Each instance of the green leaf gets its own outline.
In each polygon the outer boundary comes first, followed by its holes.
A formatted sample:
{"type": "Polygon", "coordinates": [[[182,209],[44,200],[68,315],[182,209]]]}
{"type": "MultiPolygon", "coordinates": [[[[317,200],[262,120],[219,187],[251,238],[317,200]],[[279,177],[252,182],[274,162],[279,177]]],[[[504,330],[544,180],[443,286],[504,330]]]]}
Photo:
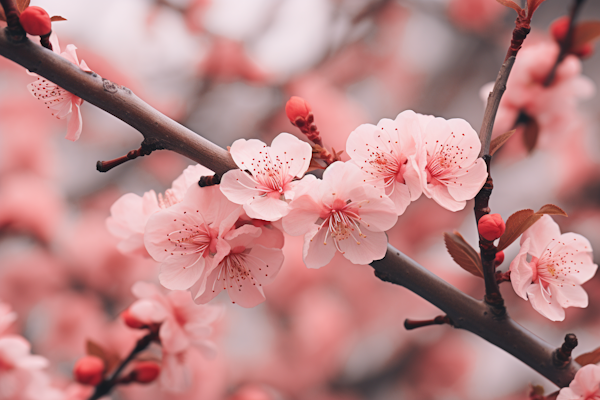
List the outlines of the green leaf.
{"type": "Polygon", "coordinates": [[[445,232],[444,237],[445,244],[448,251],[456,263],[462,268],[473,275],[483,278],[483,268],[481,263],[481,259],[478,252],[468,243],[466,241],[459,232],[455,231],[452,234],[445,232]]]}

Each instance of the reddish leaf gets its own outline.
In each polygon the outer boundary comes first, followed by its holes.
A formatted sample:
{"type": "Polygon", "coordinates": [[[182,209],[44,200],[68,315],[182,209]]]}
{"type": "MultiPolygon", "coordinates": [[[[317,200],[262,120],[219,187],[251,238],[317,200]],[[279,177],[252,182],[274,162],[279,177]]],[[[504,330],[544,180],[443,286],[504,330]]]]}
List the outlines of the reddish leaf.
{"type": "Polygon", "coordinates": [[[483,278],[483,269],[480,257],[477,251],[472,246],[468,244],[459,232],[455,231],[452,233],[444,233],[444,239],[446,247],[448,251],[456,263],[462,268],[473,275],[483,278]]]}
{"type": "Polygon", "coordinates": [[[573,33],[572,46],[573,50],[577,50],[596,39],[600,38],[600,21],[595,20],[593,21],[587,21],[579,23],[574,29],[573,33]]]}
{"type": "Polygon", "coordinates": [[[87,340],[86,345],[86,353],[89,355],[95,356],[103,360],[105,365],[105,371],[108,372],[112,371],[120,362],[120,358],[115,353],[111,353],[107,351],[101,346],[95,342],[91,340],[87,340]]]}
{"type": "Polygon", "coordinates": [[[67,19],[61,16],[53,16],[50,18],[52,22],[61,21],[66,21],[67,19]]]}
{"type": "Polygon", "coordinates": [[[492,140],[490,144],[490,148],[489,152],[490,156],[493,156],[498,149],[507,141],[515,133],[516,129],[507,132],[499,136],[492,140]]]}
{"type": "Polygon", "coordinates": [[[539,6],[542,3],[547,0],[527,0],[527,13],[529,20],[533,14],[539,6]]]}
{"type": "Polygon", "coordinates": [[[522,9],[522,8],[513,1],[511,0],[495,0],[499,3],[505,6],[513,9],[519,13],[521,13],[522,9]]]}
{"type": "Polygon", "coordinates": [[[16,0],[16,5],[19,11],[21,12],[30,5],[30,0],[16,0]]]}
{"type": "Polygon", "coordinates": [[[590,364],[595,364],[599,362],[600,362],[600,348],[598,348],[593,351],[588,353],[585,353],[581,355],[576,358],[574,360],[582,366],[584,366],[590,364]]]}
{"type": "Polygon", "coordinates": [[[531,117],[525,125],[525,129],[523,133],[523,137],[524,143],[528,153],[531,153],[534,149],[537,143],[538,138],[539,134],[539,126],[535,119],[531,117]]]}
{"type": "Polygon", "coordinates": [[[505,233],[500,238],[497,251],[502,251],[511,244],[524,232],[536,222],[544,215],[557,215],[568,216],[560,207],[551,204],[547,204],[542,207],[536,212],[530,209],[520,210],[513,214],[507,219],[505,233]]]}

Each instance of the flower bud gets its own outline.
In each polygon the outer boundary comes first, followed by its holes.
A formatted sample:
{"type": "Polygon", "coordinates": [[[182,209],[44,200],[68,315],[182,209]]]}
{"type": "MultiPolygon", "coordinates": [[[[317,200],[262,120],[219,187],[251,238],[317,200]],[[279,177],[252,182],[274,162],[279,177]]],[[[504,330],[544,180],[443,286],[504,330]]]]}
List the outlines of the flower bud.
{"type": "Polygon", "coordinates": [[[481,217],[478,223],[478,230],[480,235],[485,239],[489,241],[493,241],[500,237],[504,232],[506,227],[504,222],[499,214],[488,214],[481,217]]]}
{"type": "Polygon", "coordinates": [[[505,256],[503,251],[500,251],[496,253],[496,254],[494,262],[494,266],[497,267],[503,263],[505,256]]]}
{"type": "Polygon", "coordinates": [[[304,127],[313,123],[313,118],[310,106],[305,100],[301,98],[296,96],[292,96],[286,104],[285,108],[286,114],[292,124],[300,128],[304,127]]]}
{"type": "Polygon", "coordinates": [[[75,379],[78,382],[82,384],[95,386],[103,380],[105,365],[102,359],[95,356],[85,356],[77,361],[73,370],[75,379]]]}
{"type": "Polygon", "coordinates": [[[138,361],[135,367],[131,374],[134,381],[141,383],[150,383],[154,381],[159,375],[161,371],[160,365],[155,362],[151,361],[138,361]]]}
{"type": "Polygon", "coordinates": [[[563,41],[567,34],[569,27],[570,23],[570,19],[567,15],[559,18],[552,22],[550,26],[550,32],[555,41],[559,43],[563,41]]]}
{"type": "Polygon", "coordinates": [[[124,323],[129,327],[135,329],[142,329],[147,327],[148,326],[144,323],[140,321],[132,315],[129,309],[127,309],[121,313],[121,317],[124,323]]]}
{"type": "Polygon", "coordinates": [[[36,6],[29,6],[19,15],[20,22],[24,30],[30,35],[41,36],[51,33],[51,20],[49,15],[43,8],[36,6]]]}

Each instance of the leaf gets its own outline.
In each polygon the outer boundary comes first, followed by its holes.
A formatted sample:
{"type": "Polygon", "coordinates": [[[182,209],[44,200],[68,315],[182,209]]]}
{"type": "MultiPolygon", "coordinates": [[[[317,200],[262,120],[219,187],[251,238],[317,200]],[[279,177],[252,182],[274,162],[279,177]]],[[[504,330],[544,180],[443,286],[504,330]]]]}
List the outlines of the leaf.
{"type": "Polygon", "coordinates": [[[548,204],[543,206],[536,212],[530,209],[520,210],[513,214],[507,219],[505,232],[500,238],[497,251],[502,251],[512,243],[544,215],[557,215],[568,216],[559,206],[548,204]]]}
{"type": "Polygon", "coordinates": [[[498,149],[507,141],[516,132],[516,128],[512,130],[507,132],[499,136],[492,140],[490,144],[490,148],[489,152],[490,156],[493,156],[498,149]]]}
{"type": "Polygon", "coordinates": [[[95,356],[103,360],[105,365],[105,372],[109,372],[113,370],[120,362],[120,358],[117,354],[106,351],[102,346],[93,341],[88,339],[86,342],[86,353],[89,355],[95,356]]]}
{"type": "Polygon", "coordinates": [[[499,3],[507,7],[514,9],[517,13],[521,13],[522,12],[522,8],[513,1],[511,0],[495,0],[499,3]]]}
{"type": "Polygon", "coordinates": [[[525,124],[525,128],[523,134],[523,140],[528,153],[531,153],[534,149],[537,143],[538,138],[539,134],[539,126],[537,122],[534,118],[530,118],[525,124]]]}
{"type": "Polygon", "coordinates": [[[590,364],[595,364],[599,362],[600,362],[600,348],[598,348],[590,352],[580,355],[574,360],[582,366],[584,366],[590,364]]]}
{"type": "Polygon", "coordinates": [[[50,18],[52,22],[61,21],[66,21],[67,19],[61,16],[53,16],[50,18]]]}
{"type": "Polygon", "coordinates": [[[528,18],[532,18],[531,17],[536,10],[545,0],[527,0],[527,12],[528,18]]]}
{"type": "Polygon", "coordinates": [[[596,20],[591,21],[585,21],[580,23],[574,28],[572,42],[572,49],[577,50],[596,39],[600,38],[600,21],[596,20]]]}
{"type": "Polygon", "coordinates": [[[459,266],[468,272],[476,276],[483,278],[483,269],[479,253],[469,244],[465,240],[459,232],[455,231],[451,234],[446,232],[444,234],[444,239],[446,247],[453,259],[459,266]]]}
{"type": "Polygon", "coordinates": [[[16,0],[16,5],[19,11],[21,12],[25,10],[29,5],[30,4],[30,0],[16,0]]]}

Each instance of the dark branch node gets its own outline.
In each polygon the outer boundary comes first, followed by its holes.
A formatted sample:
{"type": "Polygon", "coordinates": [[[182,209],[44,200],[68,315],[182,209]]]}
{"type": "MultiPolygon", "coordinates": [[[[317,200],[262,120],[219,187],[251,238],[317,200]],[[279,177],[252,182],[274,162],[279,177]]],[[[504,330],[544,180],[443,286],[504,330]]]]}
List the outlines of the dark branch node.
{"type": "Polygon", "coordinates": [[[553,363],[556,367],[563,368],[570,364],[571,359],[571,355],[573,350],[578,344],[578,340],[575,334],[570,333],[566,335],[563,343],[561,347],[557,349],[553,352],[553,363]]]}
{"type": "Polygon", "coordinates": [[[50,36],[52,33],[52,31],[48,33],[48,34],[40,36],[40,44],[44,47],[50,50],[54,50],[53,49],[52,45],[49,40],[50,36]]]}
{"type": "Polygon", "coordinates": [[[221,179],[219,175],[215,174],[211,176],[202,176],[198,182],[199,187],[206,187],[220,184],[221,179]]]}
{"type": "Polygon", "coordinates": [[[454,325],[451,319],[446,315],[441,315],[443,316],[438,316],[433,319],[429,320],[417,320],[405,319],[404,326],[406,330],[411,330],[422,327],[436,325],[441,325],[446,324],[451,326],[455,326],[454,325]]]}
{"type": "Polygon", "coordinates": [[[143,142],[140,148],[136,150],[132,150],[124,156],[112,160],[104,161],[98,161],[96,167],[99,172],[107,172],[112,169],[130,160],[147,155],[151,154],[152,151],[161,149],[158,145],[148,145],[143,142]]]}

